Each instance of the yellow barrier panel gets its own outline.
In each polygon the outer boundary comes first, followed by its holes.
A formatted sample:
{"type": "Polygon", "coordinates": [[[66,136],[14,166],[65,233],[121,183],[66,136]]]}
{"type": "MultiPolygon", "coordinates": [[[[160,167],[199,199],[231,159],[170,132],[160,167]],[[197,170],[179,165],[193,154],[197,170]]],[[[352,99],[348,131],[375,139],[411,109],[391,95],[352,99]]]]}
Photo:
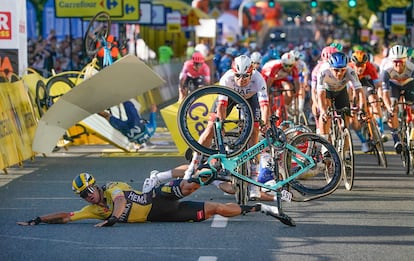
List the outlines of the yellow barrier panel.
{"type": "Polygon", "coordinates": [[[33,107],[35,112],[35,116],[37,120],[40,118],[40,114],[38,110],[38,107],[36,103],[36,86],[38,81],[43,81],[46,85],[46,79],[41,75],[34,70],[29,68],[28,67],[27,73],[22,76],[22,79],[25,87],[29,95],[33,107]]]}
{"type": "Polygon", "coordinates": [[[17,129],[16,128],[16,122],[15,117],[17,117],[13,110],[11,99],[9,92],[12,83],[4,82],[6,83],[0,83],[0,142],[1,162],[0,169],[5,169],[10,166],[18,164],[22,164],[19,156],[18,146],[19,140],[16,140],[17,129]]]}
{"type": "Polygon", "coordinates": [[[21,80],[16,82],[10,83],[8,90],[10,101],[11,106],[15,121],[16,131],[15,136],[15,140],[19,140],[18,145],[19,156],[21,161],[32,158],[34,154],[32,150],[32,143],[35,133],[37,124],[35,118],[33,109],[28,94],[25,89],[23,82],[21,80]]]}

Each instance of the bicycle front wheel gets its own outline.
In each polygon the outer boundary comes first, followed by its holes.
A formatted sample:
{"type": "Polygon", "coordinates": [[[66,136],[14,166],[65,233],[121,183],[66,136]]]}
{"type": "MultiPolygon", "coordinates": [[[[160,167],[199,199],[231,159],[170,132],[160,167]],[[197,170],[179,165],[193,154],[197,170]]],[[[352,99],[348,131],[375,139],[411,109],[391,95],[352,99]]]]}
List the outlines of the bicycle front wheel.
{"type": "Polygon", "coordinates": [[[385,169],[387,166],[387,161],[385,153],[384,146],[382,140],[377,124],[374,123],[374,121],[376,120],[372,119],[367,123],[371,126],[368,127],[371,129],[371,139],[375,148],[379,162],[379,164],[381,164],[385,169]]]}
{"type": "MultiPolygon", "coordinates": [[[[342,166],[340,157],[335,148],[329,141],[322,137],[313,133],[303,133],[291,139],[289,144],[301,152],[311,157],[317,166],[298,176],[289,183],[289,190],[292,194],[292,200],[297,201],[307,201],[319,198],[330,194],[336,190],[340,183],[342,176],[342,166]]],[[[302,155],[291,149],[287,148],[284,153],[283,158],[285,179],[295,175],[300,169],[299,163],[305,163],[302,155]]]]}
{"type": "Polygon", "coordinates": [[[106,11],[101,11],[94,16],[89,23],[83,40],[83,45],[85,53],[89,56],[92,57],[98,52],[99,48],[99,43],[102,38],[106,40],[107,37],[110,33],[111,21],[109,13],[105,12],[106,11]]]}
{"type": "Polygon", "coordinates": [[[345,187],[348,191],[352,190],[353,186],[354,178],[354,155],[352,138],[350,132],[348,128],[344,128],[342,135],[343,145],[342,151],[343,169],[344,173],[343,174],[343,178],[345,187]]]}
{"type": "Polygon", "coordinates": [[[221,86],[206,86],[196,90],[188,95],[182,102],[178,111],[177,117],[179,130],[181,135],[190,148],[197,152],[208,156],[221,153],[220,147],[226,147],[226,153],[231,157],[240,153],[245,147],[253,131],[253,126],[254,120],[252,110],[248,102],[239,94],[235,91],[227,87],[221,86]],[[228,101],[237,104],[236,113],[232,113],[226,118],[233,117],[239,118],[238,124],[230,123],[224,127],[224,131],[230,131],[239,128],[238,137],[229,139],[225,139],[226,135],[222,135],[218,141],[224,144],[216,144],[212,147],[210,141],[198,141],[200,136],[205,130],[209,123],[210,117],[210,108],[215,101],[218,95],[228,96],[228,101]]]}

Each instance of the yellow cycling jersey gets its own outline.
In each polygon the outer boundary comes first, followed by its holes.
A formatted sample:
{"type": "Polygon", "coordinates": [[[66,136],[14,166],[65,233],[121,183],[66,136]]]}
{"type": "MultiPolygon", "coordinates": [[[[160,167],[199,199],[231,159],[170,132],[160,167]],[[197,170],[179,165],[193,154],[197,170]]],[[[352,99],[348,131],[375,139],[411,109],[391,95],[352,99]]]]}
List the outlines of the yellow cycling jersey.
{"type": "Polygon", "coordinates": [[[122,182],[109,182],[102,188],[104,191],[104,197],[106,200],[106,206],[96,205],[90,205],[86,206],[80,210],[71,213],[71,221],[86,219],[106,219],[110,217],[114,209],[113,199],[122,196],[127,200],[126,207],[123,213],[119,219],[119,222],[126,222],[130,223],[139,222],[145,222],[152,207],[152,199],[151,194],[143,194],[142,192],[134,190],[129,184],[122,182]]]}

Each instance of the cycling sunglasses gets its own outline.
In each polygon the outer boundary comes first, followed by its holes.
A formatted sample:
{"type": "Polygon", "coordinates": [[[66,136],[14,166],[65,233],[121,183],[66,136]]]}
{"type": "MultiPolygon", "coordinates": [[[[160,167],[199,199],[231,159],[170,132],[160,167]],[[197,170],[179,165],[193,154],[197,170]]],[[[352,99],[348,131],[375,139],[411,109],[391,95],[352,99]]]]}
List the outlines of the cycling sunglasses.
{"type": "Polygon", "coordinates": [[[333,68],[334,71],[338,73],[341,72],[343,72],[347,69],[345,68],[333,68]]]}
{"type": "Polygon", "coordinates": [[[393,60],[393,62],[395,65],[404,64],[405,62],[405,60],[403,59],[395,59],[397,60],[393,60]]]}
{"type": "Polygon", "coordinates": [[[358,67],[363,67],[367,64],[365,63],[355,63],[355,66],[358,67]]]}
{"type": "Polygon", "coordinates": [[[201,66],[203,64],[201,63],[194,63],[194,66],[201,66]]]}
{"type": "Polygon", "coordinates": [[[251,74],[247,73],[244,74],[236,73],[234,74],[236,78],[244,78],[242,79],[250,77],[251,74]]]}
{"type": "Polygon", "coordinates": [[[284,69],[285,68],[289,68],[293,67],[293,65],[285,64],[283,64],[284,69]]]}
{"type": "Polygon", "coordinates": [[[84,199],[86,198],[96,190],[92,187],[89,187],[85,189],[80,193],[80,197],[84,199]]]}

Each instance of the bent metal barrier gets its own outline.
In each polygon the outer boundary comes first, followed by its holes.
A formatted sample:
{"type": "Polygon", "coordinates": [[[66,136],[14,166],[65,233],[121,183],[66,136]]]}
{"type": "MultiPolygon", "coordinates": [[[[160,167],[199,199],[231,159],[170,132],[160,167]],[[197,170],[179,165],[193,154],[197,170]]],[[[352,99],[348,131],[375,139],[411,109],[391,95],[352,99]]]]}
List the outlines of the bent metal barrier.
{"type": "MultiPolygon", "coordinates": [[[[35,154],[32,149],[33,140],[39,118],[39,114],[35,109],[37,108],[34,101],[37,80],[42,80],[46,82],[48,80],[33,71],[27,70],[30,72],[22,76],[22,78],[14,82],[0,82],[0,170],[7,174],[7,168],[16,165],[23,166],[23,161],[34,158],[35,154]]],[[[169,71],[172,75],[166,75],[164,70],[158,66],[153,66],[153,70],[157,72],[162,78],[167,80],[165,85],[145,93],[136,99],[141,103],[143,110],[148,109],[151,103],[161,104],[177,98],[178,76],[182,63],[171,63],[169,71]]],[[[83,139],[80,143],[74,145],[87,144],[90,139],[83,139]]],[[[75,133],[79,132],[74,128],[75,133]]],[[[91,139],[95,142],[97,140],[91,139]]]]}

